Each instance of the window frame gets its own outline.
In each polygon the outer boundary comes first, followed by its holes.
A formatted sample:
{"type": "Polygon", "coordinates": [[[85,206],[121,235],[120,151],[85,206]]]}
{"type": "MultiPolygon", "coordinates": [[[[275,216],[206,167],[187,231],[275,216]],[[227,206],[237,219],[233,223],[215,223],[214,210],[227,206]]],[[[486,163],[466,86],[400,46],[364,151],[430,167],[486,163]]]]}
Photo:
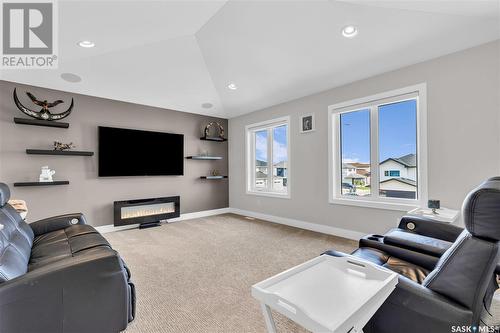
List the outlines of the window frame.
{"type": "MultiPolygon", "coordinates": [[[[246,144],[245,142],[246,156],[246,194],[252,195],[290,199],[291,197],[291,152],[290,131],[291,129],[289,116],[285,116],[252,124],[245,126],[245,134],[246,144]],[[287,169],[286,173],[287,183],[287,189],[286,193],[267,189],[263,190],[256,190],[255,186],[255,172],[256,168],[255,163],[255,132],[263,130],[268,130],[277,127],[282,126],[287,125],[286,137],[287,143],[287,169]]],[[[271,170],[268,171],[268,183],[272,185],[274,174],[272,155],[273,157],[273,139],[272,135],[268,139],[268,154],[271,158],[269,162],[269,166],[271,170]]]]}
{"type": "Polygon", "coordinates": [[[427,107],[426,82],[415,85],[331,105],[328,108],[328,127],[329,179],[329,203],[403,211],[407,211],[416,207],[425,207],[428,198],[427,157],[427,107]],[[379,196],[380,178],[379,160],[378,111],[378,106],[417,98],[417,104],[417,199],[389,198],[379,196]],[[371,195],[360,197],[347,197],[341,194],[342,175],[341,162],[340,114],[370,108],[370,145],[371,195]]]}

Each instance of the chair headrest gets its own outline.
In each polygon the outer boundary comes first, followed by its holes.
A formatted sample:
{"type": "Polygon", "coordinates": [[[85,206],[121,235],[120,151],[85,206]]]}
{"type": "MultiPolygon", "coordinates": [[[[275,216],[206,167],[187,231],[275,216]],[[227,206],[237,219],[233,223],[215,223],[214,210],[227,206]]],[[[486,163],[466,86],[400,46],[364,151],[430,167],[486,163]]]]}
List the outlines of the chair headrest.
{"type": "Polygon", "coordinates": [[[465,200],[462,208],[464,221],[466,229],[474,236],[483,238],[492,239],[496,241],[500,241],[500,177],[492,177],[484,182],[468,194],[465,200]]]}
{"type": "Polygon", "coordinates": [[[10,197],[10,190],[7,184],[3,183],[0,183],[0,207],[3,207],[9,201],[10,197]]]}

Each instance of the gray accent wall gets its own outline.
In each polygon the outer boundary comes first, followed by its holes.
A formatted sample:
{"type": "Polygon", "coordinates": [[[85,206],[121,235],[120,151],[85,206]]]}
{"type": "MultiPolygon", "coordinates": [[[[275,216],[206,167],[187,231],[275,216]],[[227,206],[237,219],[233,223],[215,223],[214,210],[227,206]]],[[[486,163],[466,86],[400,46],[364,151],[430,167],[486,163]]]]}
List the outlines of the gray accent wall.
{"type": "MultiPolygon", "coordinates": [[[[204,127],[209,121],[217,120],[227,129],[227,120],[111,100],[0,81],[0,181],[11,185],[12,197],[26,200],[29,208],[28,220],[32,221],[49,216],[73,212],[82,212],[87,216],[89,224],[96,226],[113,224],[113,201],[177,195],[181,195],[181,214],[228,207],[228,180],[200,180],[198,176],[207,175],[214,168],[226,175],[228,171],[228,142],[220,143],[199,140],[204,127]],[[222,161],[202,161],[184,160],[184,176],[132,177],[98,178],[98,126],[106,126],[184,134],[184,150],[186,156],[195,155],[205,150],[212,154],[224,157],[222,161]],[[15,106],[12,97],[13,87],[17,87],[18,95],[24,105],[40,108],[32,104],[24,92],[29,91],[40,99],[54,100],[61,99],[66,102],[56,108],[59,112],[67,107],[73,96],[75,103],[74,112],[63,121],[70,123],[70,127],[66,129],[32,126],[14,124],[13,117],[26,117],[15,106]],[[50,149],[54,140],[66,142],[72,142],[77,146],[75,150],[90,150],[96,153],[93,157],[26,155],[26,148],[43,149],[50,149]],[[47,165],[56,171],[54,180],[69,180],[71,185],[61,186],[14,188],[12,183],[24,181],[37,181],[42,165],[47,165]]],[[[166,150],[158,154],[169,154],[166,150]]]]}
{"type": "Polygon", "coordinates": [[[404,212],[333,204],[328,203],[328,106],[337,103],[422,83],[427,83],[428,175],[429,198],[441,200],[442,206],[459,210],[466,193],[486,178],[500,174],[500,43],[497,41],[407,67],[296,100],[230,119],[231,134],[229,139],[230,171],[230,207],[365,233],[382,233],[395,226],[404,212]],[[291,142],[291,199],[273,198],[246,194],[245,161],[245,125],[284,116],[291,116],[290,138],[291,142]],[[299,116],[313,112],[316,117],[316,132],[299,134],[299,116]]]}

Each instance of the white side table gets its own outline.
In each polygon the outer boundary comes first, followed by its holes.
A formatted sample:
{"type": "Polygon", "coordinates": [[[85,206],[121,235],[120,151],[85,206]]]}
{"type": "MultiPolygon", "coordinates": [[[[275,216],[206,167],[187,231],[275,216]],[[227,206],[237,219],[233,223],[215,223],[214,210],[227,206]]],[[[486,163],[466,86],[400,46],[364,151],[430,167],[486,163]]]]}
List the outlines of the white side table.
{"type": "Polygon", "coordinates": [[[446,208],[441,208],[436,210],[436,214],[432,212],[432,209],[426,208],[415,208],[406,214],[411,215],[423,217],[438,221],[450,223],[454,223],[459,217],[460,213],[458,210],[454,210],[446,208]]]}
{"type": "Polygon", "coordinates": [[[337,257],[322,255],[263,281],[252,286],[252,294],[261,304],[268,332],[275,333],[276,329],[271,311],[272,309],[284,315],[312,332],[352,332],[362,332],[362,329],[395,288],[399,278],[396,273],[366,261],[351,256],[337,257]]]}

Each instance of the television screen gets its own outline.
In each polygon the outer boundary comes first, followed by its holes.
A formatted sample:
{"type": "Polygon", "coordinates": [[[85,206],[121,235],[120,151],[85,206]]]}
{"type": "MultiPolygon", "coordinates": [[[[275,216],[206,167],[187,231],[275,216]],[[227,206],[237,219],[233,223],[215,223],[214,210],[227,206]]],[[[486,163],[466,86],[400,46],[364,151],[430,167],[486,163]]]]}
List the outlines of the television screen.
{"type": "Polygon", "coordinates": [[[99,127],[99,164],[98,169],[99,177],[128,176],[150,176],[173,175],[183,175],[184,153],[184,136],[179,134],[172,134],[168,133],[105,127],[99,127]]]}

